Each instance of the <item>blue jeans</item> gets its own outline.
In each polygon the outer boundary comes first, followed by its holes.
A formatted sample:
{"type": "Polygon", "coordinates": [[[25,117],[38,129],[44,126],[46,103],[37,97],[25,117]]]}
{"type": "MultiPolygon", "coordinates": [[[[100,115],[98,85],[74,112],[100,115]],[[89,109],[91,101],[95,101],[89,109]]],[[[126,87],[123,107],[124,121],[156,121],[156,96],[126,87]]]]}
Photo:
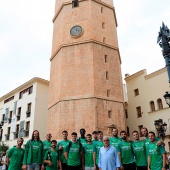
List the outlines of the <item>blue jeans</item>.
{"type": "Polygon", "coordinates": [[[40,165],[37,163],[32,163],[29,165],[27,165],[27,170],[40,170],[40,165]]]}
{"type": "Polygon", "coordinates": [[[85,170],[94,170],[94,167],[85,167],[85,170]]]}

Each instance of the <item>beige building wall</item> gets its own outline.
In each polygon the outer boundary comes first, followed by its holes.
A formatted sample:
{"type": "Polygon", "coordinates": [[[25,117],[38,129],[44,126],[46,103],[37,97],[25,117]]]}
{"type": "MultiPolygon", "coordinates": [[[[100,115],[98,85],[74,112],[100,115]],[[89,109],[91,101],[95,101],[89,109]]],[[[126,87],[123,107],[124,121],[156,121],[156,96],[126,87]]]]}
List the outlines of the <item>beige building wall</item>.
{"type": "MultiPolygon", "coordinates": [[[[126,80],[127,91],[128,101],[126,104],[128,116],[127,120],[126,118],[127,127],[129,127],[130,135],[132,134],[133,130],[138,130],[138,132],[140,128],[139,126],[147,127],[149,131],[153,131],[156,132],[155,126],[154,125],[154,121],[160,119],[164,119],[162,120],[168,124],[167,128],[166,135],[170,135],[170,110],[164,99],[163,95],[164,95],[166,91],[169,91],[168,74],[167,76],[166,68],[165,68],[158,70],[148,75],[147,74],[146,70],[142,70],[132,75],[126,75],[125,82],[126,80]],[[162,99],[163,108],[159,110],[159,106],[157,101],[158,99],[162,99]],[[137,111],[136,107],[140,107],[139,106],[141,107],[141,117],[137,117],[137,111]],[[152,111],[150,103],[152,101],[153,101],[155,105],[155,111],[152,111]],[[139,93],[139,95],[135,95],[135,89],[138,89],[139,93]]],[[[169,150],[168,146],[169,136],[167,136],[165,141],[166,143],[166,150],[169,150]]]]}
{"type": "Polygon", "coordinates": [[[47,132],[47,123],[48,107],[48,99],[49,87],[49,83],[48,81],[45,83],[37,82],[37,86],[35,102],[34,122],[33,125],[34,131],[35,129],[39,130],[40,134],[40,138],[43,139],[45,139],[47,132]]]}
{"type": "Polygon", "coordinates": [[[12,91],[5,95],[0,98],[0,123],[3,123],[2,130],[1,128],[2,136],[1,143],[5,143],[5,144],[9,145],[9,147],[16,145],[17,140],[18,136],[22,135],[24,139],[24,144],[26,144],[27,140],[31,138],[33,130],[39,130],[41,139],[43,140],[45,139],[47,124],[47,117],[48,95],[49,81],[41,79],[42,78],[34,78],[18,87],[12,91]],[[17,102],[16,113],[16,117],[14,123],[10,122],[10,112],[12,112],[12,117],[14,114],[14,102],[17,102]],[[8,120],[5,123],[3,116],[6,112],[6,108],[9,108],[8,120]],[[28,104],[31,103],[30,117],[27,113],[28,111],[28,104]],[[21,129],[21,122],[23,122],[24,120],[24,127],[22,131],[21,129]],[[17,119],[17,118],[19,114],[19,108],[21,108],[20,119],[17,119]],[[29,93],[29,88],[32,87],[32,91],[33,92],[29,93]],[[20,95],[22,91],[24,91],[22,97],[20,97],[20,95]],[[27,127],[27,122],[31,122],[30,123],[29,127],[27,127]],[[19,131],[17,131],[17,124],[19,127],[19,131]],[[14,127],[14,131],[12,131],[12,126],[14,127]],[[7,131],[10,126],[10,132],[7,131]],[[9,101],[5,102],[5,101],[9,99],[11,99],[9,101]],[[8,136],[9,134],[9,138],[8,140],[8,136]]]}

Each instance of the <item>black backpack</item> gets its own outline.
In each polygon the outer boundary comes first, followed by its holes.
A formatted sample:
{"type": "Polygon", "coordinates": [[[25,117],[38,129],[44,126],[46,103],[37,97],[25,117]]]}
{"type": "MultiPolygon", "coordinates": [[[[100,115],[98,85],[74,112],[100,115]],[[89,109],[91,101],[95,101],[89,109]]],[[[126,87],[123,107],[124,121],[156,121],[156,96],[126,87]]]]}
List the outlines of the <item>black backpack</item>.
{"type": "MultiPolygon", "coordinates": [[[[51,155],[50,157],[51,150],[52,149],[48,150],[47,159],[48,160],[52,161],[51,160],[51,155]]],[[[57,150],[58,158],[59,161],[59,150],[57,150]]],[[[46,163],[44,164],[45,168],[48,164],[46,163]]]]}
{"type": "MultiPolygon", "coordinates": [[[[78,138],[79,148],[79,153],[81,151],[82,147],[82,145],[79,139],[78,138]]],[[[68,154],[72,145],[72,142],[70,140],[69,145],[69,149],[68,154]]]]}

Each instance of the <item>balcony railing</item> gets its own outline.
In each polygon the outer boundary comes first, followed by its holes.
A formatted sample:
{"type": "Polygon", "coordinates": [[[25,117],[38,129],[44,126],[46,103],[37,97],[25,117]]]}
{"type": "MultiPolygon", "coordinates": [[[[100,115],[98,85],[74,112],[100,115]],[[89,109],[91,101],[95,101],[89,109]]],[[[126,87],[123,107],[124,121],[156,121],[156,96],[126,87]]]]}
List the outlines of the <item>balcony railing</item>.
{"type": "Polygon", "coordinates": [[[6,141],[9,140],[10,136],[9,134],[5,134],[5,137],[6,141]]]}
{"type": "Polygon", "coordinates": [[[11,122],[11,118],[8,118],[8,122],[10,125],[11,122]]]}
{"type": "Polygon", "coordinates": [[[26,116],[27,118],[31,116],[31,111],[26,111],[26,115],[28,116],[26,116]]]}
{"type": "Polygon", "coordinates": [[[26,130],[25,136],[27,136],[25,137],[29,136],[29,130],[26,130]]]}
{"type": "Polygon", "coordinates": [[[17,121],[21,120],[20,119],[20,115],[17,115],[17,121]]]}
{"type": "Polygon", "coordinates": [[[13,132],[14,136],[14,139],[17,139],[18,137],[18,132],[13,132]]]}

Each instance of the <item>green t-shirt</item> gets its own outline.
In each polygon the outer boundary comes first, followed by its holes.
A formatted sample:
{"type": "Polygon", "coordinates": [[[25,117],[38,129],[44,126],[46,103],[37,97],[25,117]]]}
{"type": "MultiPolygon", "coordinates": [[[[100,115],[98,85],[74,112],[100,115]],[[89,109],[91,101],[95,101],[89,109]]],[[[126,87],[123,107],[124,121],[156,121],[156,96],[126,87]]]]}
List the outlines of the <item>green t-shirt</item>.
{"type": "Polygon", "coordinates": [[[38,163],[38,155],[39,153],[40,141],[32,141],[31,145],[32,143],[32,161],[30,162],[34,163],[38,163]]]}
{"type": "Polygon", "coordinates": [[[44,140],[43,143],[43,153],[45,156],[46,151],[51,149],[51,141],[47,142],[49,141],[44,140]]]}
{"type": "Polygon", "coordinates": [[[139,141],[134,141],[132,145],[135,158],[136,162],[136,165],[139,166],[147,166],[147,159],[146,155],[145,142],[141,140],[139,141]]]}
{"type": "Polygon", "coordinates": [[[122,140],[122,138],[118,137],[112,137],[109,139],[110,145],[111,145],[116,148],[117,152],[118,150],[118,145],[122,140]]]}
{"type": "Polygon", "coordinates": [[[86,138],[83,138],[79,137],[78,139],[83,146],[87,143],[86,140],[86,138]]]}
{"type": "MultiPolygon", "coordinates": [[[[146,154],[147,158],[149,154],[149,147],[150,141],[148,137],[146,137],[145,142],[146,154]]],[[[157,137],[155,137],[155,140],[157,141],[161,140],[157,137]]]]}
{"type": "MultiPolygon", "coordinates": [[[[50,161],[51,159],[52,165],[51,166],[47,165],[46,168],[46,170],[58,170],[58,164],[59,156],[56,150],[52,151],[54,150],[50,150],[50,161]]],[[[44,160],[48,160],[48,153],[49,151],[46,151],[44,158],[44,160]]]]}
{"type": "Polygon", "coordinates": [[[41,140],[37,141],[33,140],[35,141],[28,140],[25,147],[25,150],[23,162],[24,165],[30,165],[31,163],[35,163],[42,164],[43,158],[44,157],[43,152],[43,144],[41,140]],[[34,145],[34,149],[33,147],[34,145]]]}
{"type": "Polygon", "coordinates": [[[67,163],[67,159],[66,161],[64,154],[64,151],[66,147],[69,143],[71,141],[67,140],[63,140],[58,143],[58,147],[61,146],[64,148],[59,152],[59,157],[62,163],[67,163]]]}
{"type": "Polygon", "coordinates": [[[104,145],[103,141],[99,141],[95,144],[94,151],[96,154],[96,164],[98,164],[99,158],[99,156],[100,148],[104,146],[104,145]]]}
{"type": "Polygon", "coordinates": [[[65,152],[69,153],[68,154],[68,160],[67,165],[72,166],[77,166],[81,164],[81,160],[80,159],[82,151],[82,146],[80,142],[76,141],[75,143],[71,141],[72,142],[65,147],[65,152]]]}
{"type": "Polygon", "coordinates": [[[120,152],[121,156],[122,164],[129,164],[134,163],[134,156],[132,146],[132,142],[125,141],[121,141],[118,145],[118,152],[120,152]]]}
{"type": "Polygon", "coordinates": [[[94,165],[93,158],[93,154],[95,150],[94,147],[96,146],[92,143],[90,144],[86,143],[83,147],[83,152],[85,156],[85,167],[93,167],[94,165]]]}
{"type": "Polygon", "coordinates": [[[24,154],[24,150],[25,149],[21,148],[14,147],[12,148],[8,151],[8,155],[7,156],[10,160],[9,167],[8,165],[8,170],[20,170],[22,169],[22,165],[24,154]]]}
{"type": "Polygon", "coordinates": [[[92,141],[94,145],[99,141],[95,139],[94,139],[92,141]]]}
{"type": "Polygon", "coordinates": [[[149,151],[150,161],[150,169],[153,170],[162,170],[163,164],[163,159],[162,154],[165,154],[165,151],[164,146],[160,145],[162,146],[158,146],[156,145],[157,141],[153,142],[154,143],[150,142],[149,144],[149,148],[148,146],[149,151]]]}

